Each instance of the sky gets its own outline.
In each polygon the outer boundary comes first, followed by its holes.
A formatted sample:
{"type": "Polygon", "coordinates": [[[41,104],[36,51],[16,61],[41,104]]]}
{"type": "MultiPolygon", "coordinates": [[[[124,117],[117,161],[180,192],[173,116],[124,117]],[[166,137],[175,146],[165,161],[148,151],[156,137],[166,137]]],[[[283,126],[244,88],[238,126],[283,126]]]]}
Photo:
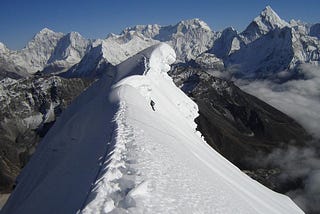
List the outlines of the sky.
{"type": "Polygon", "coordinates": [[[58,32],[67,33],[71,31],[77,31],[85,37],[90,39],[99,38],[104,38],[110,33],[120,33],[123,28],[140,24],[155,24],[166,25],[175,24],[182,20],[194,18],[199,18],[206,22],[214,31],[222,30],[227,27],[232,26],[241,32],[268,4],[278,13],[280,17],[288,21],[294,18],[310,23],[315,23],[320,22],[320,15],[319,11],[320,5],[320,0],[293,0],[289,1],[279,0],[194,0],[177,1],[171,0],[72,0],[57,0],[53,1],[39,0],[0,0],[0,42],[4,43],[8,47],[12,49],[22,49],[32,37],[43,28],[46,27],[58,32]]]}

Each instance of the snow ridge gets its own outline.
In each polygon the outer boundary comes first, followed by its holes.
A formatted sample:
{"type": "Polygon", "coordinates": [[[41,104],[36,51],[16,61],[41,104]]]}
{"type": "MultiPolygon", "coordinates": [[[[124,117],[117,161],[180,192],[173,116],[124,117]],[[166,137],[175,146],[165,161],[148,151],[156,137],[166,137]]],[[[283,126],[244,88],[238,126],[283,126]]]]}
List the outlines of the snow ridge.
{"type": "Polygon", "coordinates": [[[138,185],[135,178],[137,174],[136,170],[131,167],[135,162],[134,156],[131,158],[132,154],[129,150],[130,146],[132,148],[136,138],[132,127],[126,123],[126,111],[127,111],[125,102],[120,102],[119,110],[116,114],[114,120],[117,126],[116,132],[116,136],[113,143],[109,142],[106,144],[114,144],[114,148],[111,157],[109,158],[103,163],[100,178],[96,181],[95,186],[90,194],[91,195],[90,202],[81,213],[107,213],[111,211],[120,211],[132,207],[136,204],[130,195],[137,194],[139,187],[141,190],[142,183],[138,185]],[[97,198],[102,200],[93,200],[97,198]]]}

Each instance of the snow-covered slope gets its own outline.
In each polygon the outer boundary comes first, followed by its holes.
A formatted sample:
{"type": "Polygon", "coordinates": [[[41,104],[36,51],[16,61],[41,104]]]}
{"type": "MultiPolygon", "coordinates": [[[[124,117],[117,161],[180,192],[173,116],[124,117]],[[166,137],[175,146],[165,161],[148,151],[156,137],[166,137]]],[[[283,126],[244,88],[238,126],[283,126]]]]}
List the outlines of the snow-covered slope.
{"type": "Polygon", "coordinates": [[[136,54],[146,48],[158,43],[158,41],[145,37],[141,34],[137,32],[133,31],[129,31],[120,35],[110,34],[107,39],[102,40],[98,40],[93,43],[93,48],[82,58],[80,62],[76,64],[61,76],[70,77],[93,77],[101,75],[102,73],[106,71],[108,67],[114,66],[122,62],[132,56],[136,54]]]}
{"type": "Polygon", "coordinates": [[[175,52],[168,44],[158,44],[145,50],[117,66],[117,71],[104,76],[80,96],[62,115],[40,145],[36,153],[19,178],[17,186],[1,213],[74,213],[78,211],[82,213],[180,213],[303,213],[288,197],[269,190],[247,176],[207,145],[196,130],[195,118],[198,114],[197,105],[176,87],[167,73],[175,59],[175,52]],[[155,111],[149,106],[152,99],[155,103],[155,111]]]}

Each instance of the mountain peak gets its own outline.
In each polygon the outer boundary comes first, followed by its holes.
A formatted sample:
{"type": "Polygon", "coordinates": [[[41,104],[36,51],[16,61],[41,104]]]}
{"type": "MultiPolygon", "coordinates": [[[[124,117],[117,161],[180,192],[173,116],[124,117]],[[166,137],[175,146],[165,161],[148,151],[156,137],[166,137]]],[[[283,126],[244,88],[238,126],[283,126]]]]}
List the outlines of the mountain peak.
{"type": "Polygon", "coordinates": [[[71,37],[82,37],[82,35],[80,33],[72,31],[73,32],[71,32],[67,34],[71,37]]]}
{"type": "Polygon", "coordinates": [[[46,28],[42,28],[44,29],[40,30],[38,34],[49,34],[56,33],[54,31],[50,29],[45,27],[46,28]]]}
{"type": "Polygon", "coordinates": [[[181,21],[176,25],[180,26],[179,25],[191,26],[193,28],[202,28],[208,31],[211,31],[211,29],[208,25],[208,24],[198,18],[194,18],[194,19],[185,20],[181,21]]]}
{"type": "Polygon", "coordinates": [[[0,42],[0,53],[3,53],[8,52],[8,49],[5,44],[4,44],[0,42]]]}
{"type": "Polygon", "coordinates": [[[71,32],[66,35],[70,41],[70,42],[74,42],[73,43],[81,41],[83,43],[85,41],[87,41],[80,33],[76,32],[71,32]]]}
{"type": "Polygon", "coordinates": [[[288,23],[281,19],[278,15],[270,6],[266,6],[266,8],[261,12],[259,16],[254,19],[254,23],[255,22],[260,26],[271,28],[273,29],[279,27],[277,28],[281,28],[289,25],[288,24],[288,23]]]}
{"type": "Polygon", "coordinates": [[[261,36],[266,34],[271,30],[277,29],[278,28],[282,28],[289,25],[286,21],[282,20],[278,15],[270,6],[266,6],[266,7],[260,14],[260,15],[255,18],[250,24],[242,33],[242,34],[245,38],[246,43],[253,41],[261,36]]]}
{"type": "Polygon", "coordinates": [[[6,49],[5,43],[4,45],[1,41],[0,44],[0,49],[6,49]]]}
{"type": "Polygon", "coordinates": [[[262,10],[261,14],[265,13],[269,14],[267,13],[272,14],[276,14],[276,12],[272,9],[270,5],[267,5],[263,11],[262,10]]]}
{"type": "Polygon", "coordinates": [[[63,37],[64,34],[60,32],[56,32],[48,28],[44,28],[38,32],[33,38],[33,40],[37,39],[36,40],[40,39],[41,40],[49,38],[59,38],[63,37]]]}

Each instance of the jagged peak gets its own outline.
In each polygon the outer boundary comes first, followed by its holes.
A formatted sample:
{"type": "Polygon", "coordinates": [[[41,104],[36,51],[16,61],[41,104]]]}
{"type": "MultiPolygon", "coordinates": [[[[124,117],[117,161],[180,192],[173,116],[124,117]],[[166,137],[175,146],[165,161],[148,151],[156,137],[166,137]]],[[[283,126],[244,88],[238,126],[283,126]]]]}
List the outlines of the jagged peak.
{"type": "Polygon", "coordinates": [[[72,42],[80,41],[84,41],[87,39],[83,37],[80,33],[76,32],[71,32],[67,34],[66,37],[72,42]]]}
{"type": "Polygon", "coordinates": [[[69,37],[79,37],[83,38],[83,37],[80,33],[73,31],[67,34],[69,37]]]}
{"type": "Polygon", "coordinates": [[[38,41],[49,40],[53,39],[56,40],[57,40],[63,37],[64,35],[63,33],[57,32],[53,32],[55,31],[48,29],[50,28],[44,28],[36,34],[35,35],[32,40],[30,40],[27,44],[26,48],[28,48],[30,45],[33,46],[32,44],[38,41]]]}
{"type": "Polygon", "coordinates": [[[60,32],[56,32],[48,28],[44,28],[38,32],[33,38],[38,38],[49,37],[53,36],[58,37],[62,37],[64,34],[60,32]]]}
{"type": "Polygon", "coordinates": [[[125,32],[135,30],[135,31],[138,30],[148,30],[159,29],[161,26],[157,24],[149,24],[145,25],[136,25],[132,27],[128,27],[123,30],[123,32],[125,32]]]}
{"type": "Polygon", "coordinates": [[[193,28],[202,28],[208,31],[211,31],[211,29],[206,22],[205,22],[198,18],[193,18],[195,19],[184,20],[179,22],[177,25],[191,26],[193,28]]]}
{"type": "Polygon", "coordinates": [[[123,30],[120,35],[124,35],[128,33],[128,32],[135,31],[140,33],[149,38],[152,38],[158,34],[161,28],[161,26],[157,24],[149,24],[147,25],[137,25],[132,27],[128,27],[123,30]]]}
{"type": "Polygon", "coordinates": [[[263,11],[262,11],[260,15],[264,16],[269,15],[274,15],[278,16],[276,12],[272,9],[270,5],[267,5],[263,11]]]}
{"type": "Polygon", "coordinates": [[[37,33],[37,35],[40,34],[40,35],[45,34],[52,34],[57,33],[52,30],[46,27],[44,28],[37,33]]]}
{"type": "Polygon", "coordinates": [[[6,45],[1,42],[0,43],[0,53],[8,52],[9,50],[6,46],[6,45]]]}
{"type": "Polygon", "coordinates": [[[0,49],[6,49],[5,43],[4,45],[1,41],[0,44],[0,49]]]}
{"type": "Polygon", "coordinates": [[[299,20],[291,19],[289,22],[289,23],[291,26],[302,25],[309,25],[309,24],[305,22],[298,19],[299,20]]]}
{"type": "Polygon", "coordinates": [[[288,24],[288,23],[280,18],[276,12],[268,5],[260,14],[259,16],[254,19],[254,22],[261,26],[261,24],[268,25],[269,25],[274,28],[276,27],[280,27],[281,28],[289,25],[288,24]]]}
{"type": "Polygon", "coordinates": [[[261,12],[259,16],[257,16],[241,34],[244,38],[245,43],[248,43],[253,41],[261,36],[266,34],[272,30],[279,28],[281,29],[282,28],[287,26],[291,26],[285,21],[281,19],[278,15],[270,6],[266,6],[266,8],[261,12]]]}
{"type": "Polygon", "coordinates": [[[127,29],[120,34],[121,35],[113,34],[114,33],[109,34],[105,40],[113,40],[119,43],[126,43],[132,40],[132,39],[139,38],[145,40],[146,38],[141,32],[141,30],[127,29]]]}
{"type": "Polygon", "coordinates": [[[235,28],[231,27],[229,27],[225,28],[222,32],[222,34],[227,34],[231,33],[234,34],[238,34],[238,32],[235,28]]]}

